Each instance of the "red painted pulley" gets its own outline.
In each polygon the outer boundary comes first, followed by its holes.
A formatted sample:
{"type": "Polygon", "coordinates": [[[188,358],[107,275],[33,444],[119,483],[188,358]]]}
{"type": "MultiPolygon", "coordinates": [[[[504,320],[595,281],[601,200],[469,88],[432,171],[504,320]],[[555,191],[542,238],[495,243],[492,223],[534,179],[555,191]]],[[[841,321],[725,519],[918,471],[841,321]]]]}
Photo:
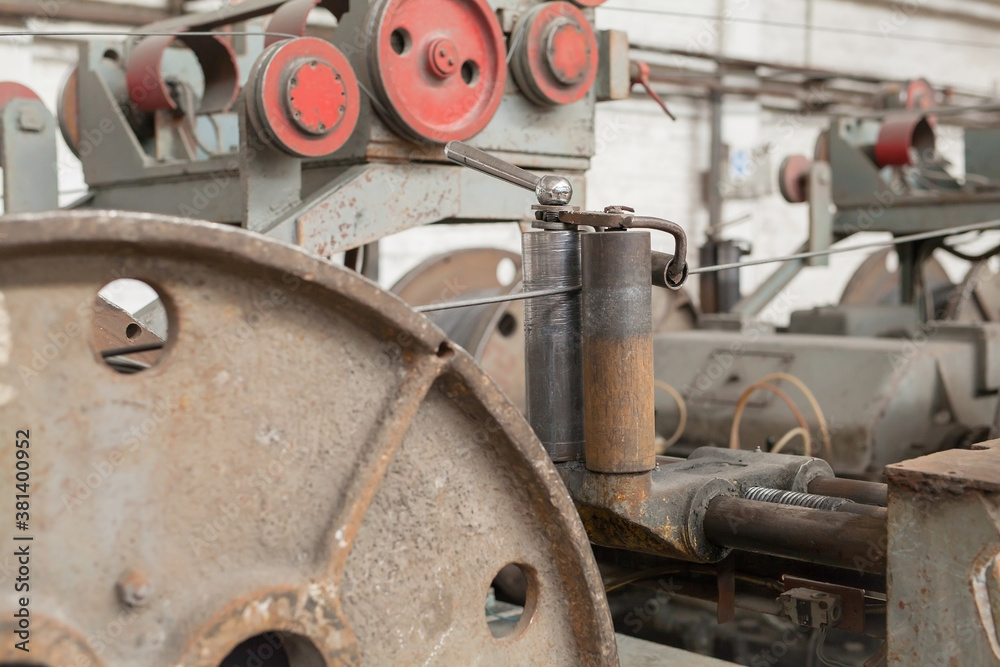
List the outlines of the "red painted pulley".
{"type": "Polygon", "coordinates": [[[925,158],[933,156],[935,148],[935,132],[925,116],[907,112],[884,116],[874,150],[875,163],[881,168],[888,166],[901,166],[913,164],[913,152],[925,158]]]}
{"type": "Polygon", "coordinates": [[[570,104],[583,98],[593,85],[598,70],[598,45],[593,29],[581,10],[568,2],[556,1],[537,5],[519,21],[512,38],[512,51],[511,68],[512,74],[525,96],[540,105],[570,104]]]}
{"type": "Polygon", "coordinates": [[[344,145],[356,127],[360,111],[360,94],[357,79],[347,58],[331,43],[317,38],[305,37],[279,42],[266,49],[256,62],[247,85],[248,117],[260,135],[291,155],[298,157],[317,157],[330,155],[344,145]]]}
{"type": "Polygon", "coordinates": [[[19,83],[13,82],[0,82],[0,111],[10,102],[17,99],[26,99],[30,100],[41,101],[40,97],[31,89],[19,83]]]}
{"type": "Polygon", "coordinates": [[[392,129],[402,136],[415,141],[440,143],[468,139],[483,129],[493,117],[502,99],[506,78],[506,54],[503,35],[496,16],[486,0],[377,0],[367,18],[366,34],[370,35],[366,64],[379,114],[392,129]]]}
{"type": "Polygon", "coordinates": [[[814,162],[804,155],[794,154],[785,158],[780,165],[778,177],[780,193],[787,202],[794,203],[801,203],[808,200],[808,184],[809,172],[814,162]]]}
{"type": "Polygon", "coordinates": [[[607,0],[572,0],[577,5],[583,7],[596,7],[602,5],[607,0]]]}

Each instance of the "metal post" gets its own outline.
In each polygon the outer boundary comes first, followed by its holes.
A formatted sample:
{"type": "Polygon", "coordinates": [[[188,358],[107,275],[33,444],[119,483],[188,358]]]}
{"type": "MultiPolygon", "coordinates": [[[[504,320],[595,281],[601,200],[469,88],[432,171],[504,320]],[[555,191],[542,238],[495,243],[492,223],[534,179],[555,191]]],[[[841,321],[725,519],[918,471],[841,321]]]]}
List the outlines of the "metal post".
{"type": "Polygon", "coordinates": [[[655,435],[650,236],[648,232],[619,232],[587,233],[582,238],[583,269],[583,376],[586,467],[593,473],[634,473],[652,470],[655,466],[655,435]]]}
{"type": "MultiPolygon", "coordinates": [[[[526,301],[524,319],[526,394],[527,418],[552,460],[558,462],[582,459],[584,447],[582,357],[580,337],[581,317],[581,295],[576,293],[533,298],[526,301]]],[[[580,232],[573,230],[544,230],[522,234],[524,290],[530,291],[579,286],[581,281],[580,232]]]]}

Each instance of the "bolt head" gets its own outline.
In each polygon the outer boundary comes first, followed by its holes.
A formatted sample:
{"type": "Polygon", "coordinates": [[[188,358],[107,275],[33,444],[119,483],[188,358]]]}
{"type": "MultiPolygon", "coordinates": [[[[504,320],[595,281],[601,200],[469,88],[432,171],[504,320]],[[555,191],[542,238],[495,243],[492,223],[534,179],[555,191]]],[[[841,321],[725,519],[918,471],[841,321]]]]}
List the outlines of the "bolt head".
{"type": "Polygon", "coordinates": [[[130,607],[139,607],[146,603],[153,593],[153,586],[147,573],[141,570],[129,569],[117,581],[116,588],[119,599],[124,604],[130,607]]]}
{"type": "Polygon", "coordinates": [[[562,206],[570,204],[573,194],[573,189],[571,183],[564,177],[547,175],[542,177],[536,187],[536,196],[539,204],[553,206],[562,206]]]}

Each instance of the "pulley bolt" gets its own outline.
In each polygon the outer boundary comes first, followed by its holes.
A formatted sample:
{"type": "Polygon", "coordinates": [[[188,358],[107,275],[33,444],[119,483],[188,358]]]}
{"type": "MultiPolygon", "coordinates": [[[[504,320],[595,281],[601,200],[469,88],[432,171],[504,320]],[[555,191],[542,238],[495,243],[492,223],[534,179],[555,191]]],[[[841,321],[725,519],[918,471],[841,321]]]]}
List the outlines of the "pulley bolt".
{"type": "Polygon", "coordinates": [[[446,78],[454,74],[459,69],[459,58],[456,45],[449,39],[445,38],[439,38],[430,44],[428,55],[428,60],[432,73],[442,78],[446,78]]]}
{"type": "Polygon", "coordinates": [[[119,579],[116,584],[117,595],[122,603],[130,607],[138,607],[143,605],[153,593],[153,586],[147,574],[141,570],[129,569],[119,579]]]}

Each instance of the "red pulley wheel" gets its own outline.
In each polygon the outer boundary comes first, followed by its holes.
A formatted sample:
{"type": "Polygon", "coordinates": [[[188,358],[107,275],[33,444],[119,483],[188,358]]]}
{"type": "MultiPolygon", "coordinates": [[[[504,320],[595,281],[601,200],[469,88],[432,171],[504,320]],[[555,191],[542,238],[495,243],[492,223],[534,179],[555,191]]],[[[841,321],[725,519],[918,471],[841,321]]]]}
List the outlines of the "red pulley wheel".
{"type": "Polygon", "coordinates": [[[360,111],[360,94],[357,79],[346,57],[334,46],[325,40],[306,37],[279,42],[266,49],[257,62],[248,82],[249,118],[259,133],[291,155],[301,157],[319,157],[331,154],[344,145],[356,127],[360,111]]]}
{"type": "Polygon", "coordinates": [[[780,165],[778,177],[780,193],[787,202],[794,203],[801,203],[807,201],[808,197],[807,181],[813,161],[802,155],[794,154],[785,158],[780,165]]]}
{"type": "Polygon", "coordinates": [[[41,101],[41,99],[33,90],[22,84],[13,82],[0,82],[0,110],[2,110],[7,104],[16,99],[26,99],[30,100],[41,101]]]}
{"type": "Polygon", "coordinates": [[[538,5],[528,12],[515,29],[512,44],[511,72],[525,96],[540,105],[570,104],[583,98],[593,85],[598,70],[598,47],[596,37],[588,20],[581,10],[568,2],[556,1],[538,5]]]}
{"type": "Polygon", "coordinates": [[[378,112],[390,127],[400,135],[415,141],[440,143],[468,139],[483,129],[493,117],[502,99],[506,78],[506,60],[503,33],[491,7],[485,0],[377,0],[368,16],[367,34],[371,35],[366,61],[378,112]]]}

